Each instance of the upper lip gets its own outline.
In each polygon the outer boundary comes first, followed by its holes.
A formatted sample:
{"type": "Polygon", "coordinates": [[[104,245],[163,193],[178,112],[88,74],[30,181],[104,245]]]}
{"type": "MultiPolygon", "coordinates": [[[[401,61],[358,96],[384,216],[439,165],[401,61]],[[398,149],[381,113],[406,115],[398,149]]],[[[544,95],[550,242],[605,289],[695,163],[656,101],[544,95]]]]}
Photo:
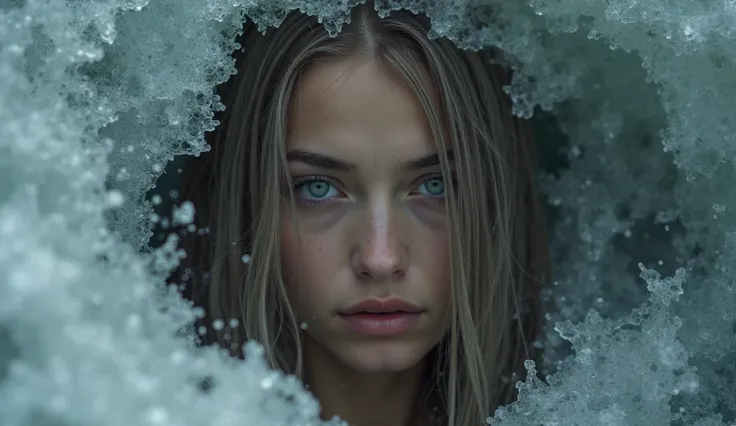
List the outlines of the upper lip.
{"type": "Polygon", "coordinates": [[[359,302],[340,312],[341,315],[352,315],[360,313],[393,313],[397,312],[416,313],[421,313],[423,310],[419,307],[401,299],[396,298],[382,299],[377,299],[371,298],[359,302]]]}

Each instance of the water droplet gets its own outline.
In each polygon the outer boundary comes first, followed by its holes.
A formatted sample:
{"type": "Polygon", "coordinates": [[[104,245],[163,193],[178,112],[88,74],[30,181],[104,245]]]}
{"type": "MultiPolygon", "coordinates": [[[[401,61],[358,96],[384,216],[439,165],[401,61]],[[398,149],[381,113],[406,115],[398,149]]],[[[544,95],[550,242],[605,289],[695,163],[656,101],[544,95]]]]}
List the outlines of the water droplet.
{"type": "Polygon", "coordinates": [[[267,377],[263,379],[262,379],[260,384],[262,389],[270,389],[273,385],[273,378],[271,377],[267,377]]]}
{"type": "Polygon", "coordinates": [[[117,190],[110,190],[107,195],[108,202],[108,206],[113,207],[113,208],[122,206],[124,204],[125,198],[121,192],[117,190]]]}
{"type": "Polygon", "coordinates": [[[151,424],[156,425],[165,424],[168,419],[168,412],[164,408],[160,407],[150,407],[146,412],[144,416],[147,422],[151,424]]]}

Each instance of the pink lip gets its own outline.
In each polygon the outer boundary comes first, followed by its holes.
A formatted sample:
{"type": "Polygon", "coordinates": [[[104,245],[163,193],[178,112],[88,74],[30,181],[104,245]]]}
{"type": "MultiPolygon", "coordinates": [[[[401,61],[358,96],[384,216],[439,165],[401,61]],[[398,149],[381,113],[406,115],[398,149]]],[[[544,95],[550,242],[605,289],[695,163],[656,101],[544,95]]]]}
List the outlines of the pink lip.
{"type": "Polygon", "coordinates": [[[394,336],[405,332],[416,325],[423,310],[417,306],[397,298],[383,299],[368,299],[360,302],[340,312],[340,315],[350,328],[359,333],[372,336],[394,336]]]}
{"type": "Polygon", "coordinates": [[[395,312],[397,313],[385,313],[381,314],[373,313],[363,313],[348,315],[343,315],[342,317],[351,329],[361,334],[372,336],[393,336],[401,334],[407,331],[415,325],[419,319],[421,313],[417,313],[395,312]]]}
{"type": "Polygon", "coordinates": [[[378,314],[382,313],[400,313],[398,312],[417,314],[423,312],[421,308],[417,306],[398,298],[391,298],[387,299],[366,299],[340,312],[341,316],[368,313],[378,314]]]}

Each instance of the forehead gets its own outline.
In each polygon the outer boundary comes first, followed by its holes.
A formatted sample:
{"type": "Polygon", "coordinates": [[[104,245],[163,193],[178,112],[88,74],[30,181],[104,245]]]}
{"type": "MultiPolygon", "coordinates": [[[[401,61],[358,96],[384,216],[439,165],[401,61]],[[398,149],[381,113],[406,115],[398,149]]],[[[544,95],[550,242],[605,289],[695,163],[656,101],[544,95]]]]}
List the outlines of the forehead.
{"type": "Polygon", "coordinates": [[[428,121],[421,104],[413,92],[398,76],[374,60],[352,58],[323,64],[316,64],[306,70],[298,81],[291,98],[289,112],[287,151],[295,149],[313,151],[325,155],[334,156],[359,166],[372,165],[372,166],[398,164],[436,151],[436,145],[428,121]]]}

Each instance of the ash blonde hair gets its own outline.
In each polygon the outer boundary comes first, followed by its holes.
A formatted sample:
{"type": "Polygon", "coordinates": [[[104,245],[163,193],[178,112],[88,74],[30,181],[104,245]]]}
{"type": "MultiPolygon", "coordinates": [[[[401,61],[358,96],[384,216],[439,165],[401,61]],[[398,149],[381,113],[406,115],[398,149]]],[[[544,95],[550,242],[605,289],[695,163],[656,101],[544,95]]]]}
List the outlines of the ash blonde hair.
{"type": "MultiPolygon", "coordinates": [[[[510,102],[501,89],[508,79],[503,69],[492,64],[492,51],[471,52],[460,50],[446,39],[428,40],[430,24],[425,16],[398,10],[380,19],[368,4],[354,8],[352,21],[334,38],[314,18],[296,11],[288,15],[280,26],[261,33],[252,22],[246,23],[240,42],[243,49],[235,52],[237,73],[218,89],[226,109],[219,113],[220,126],[207,136],[213,150],[189,161],[182,181],[181,200],[191,200],[197,208],[197,225],[210,229],[207,236],[191,234],[183,239],[188,255],[182,269],[188,296],[205,309],[206,343],[217,343],[238,357],[246,340],[254,340],[264,345],[268,362],[274,367],[303,378],[300,330],[287,297],[279,256],[279,211],[290,198],[283,196],[283,188],[289,187],[285,156],[288,105],[299,76],[311,63],[361,56],[374,58],[400,76],[421,102],[441,154],[451,145],[458,189],[448,186],[448,206],[452,251],[452,315],[449,333],[435,350],[431,381],[441,398],[449,426],[482,425],[495,408],[515,400],[514,378],[520,381],[524,373],[523,360],[539,358],[531,342],[538,337],[541,324],[540,283],[546,279],[547,251],[541,207],[535,193],[530,142],[520,121],[511,114],[510,102]],[[224,321],[224,328],[210,326],[217,318],[224,321]],[[245,252],[252,256],[246,265],[241,258],[245,252]]],[[[444,175],[450,176],[450,160],[444,156],[441,163],[444,175]]]]}

